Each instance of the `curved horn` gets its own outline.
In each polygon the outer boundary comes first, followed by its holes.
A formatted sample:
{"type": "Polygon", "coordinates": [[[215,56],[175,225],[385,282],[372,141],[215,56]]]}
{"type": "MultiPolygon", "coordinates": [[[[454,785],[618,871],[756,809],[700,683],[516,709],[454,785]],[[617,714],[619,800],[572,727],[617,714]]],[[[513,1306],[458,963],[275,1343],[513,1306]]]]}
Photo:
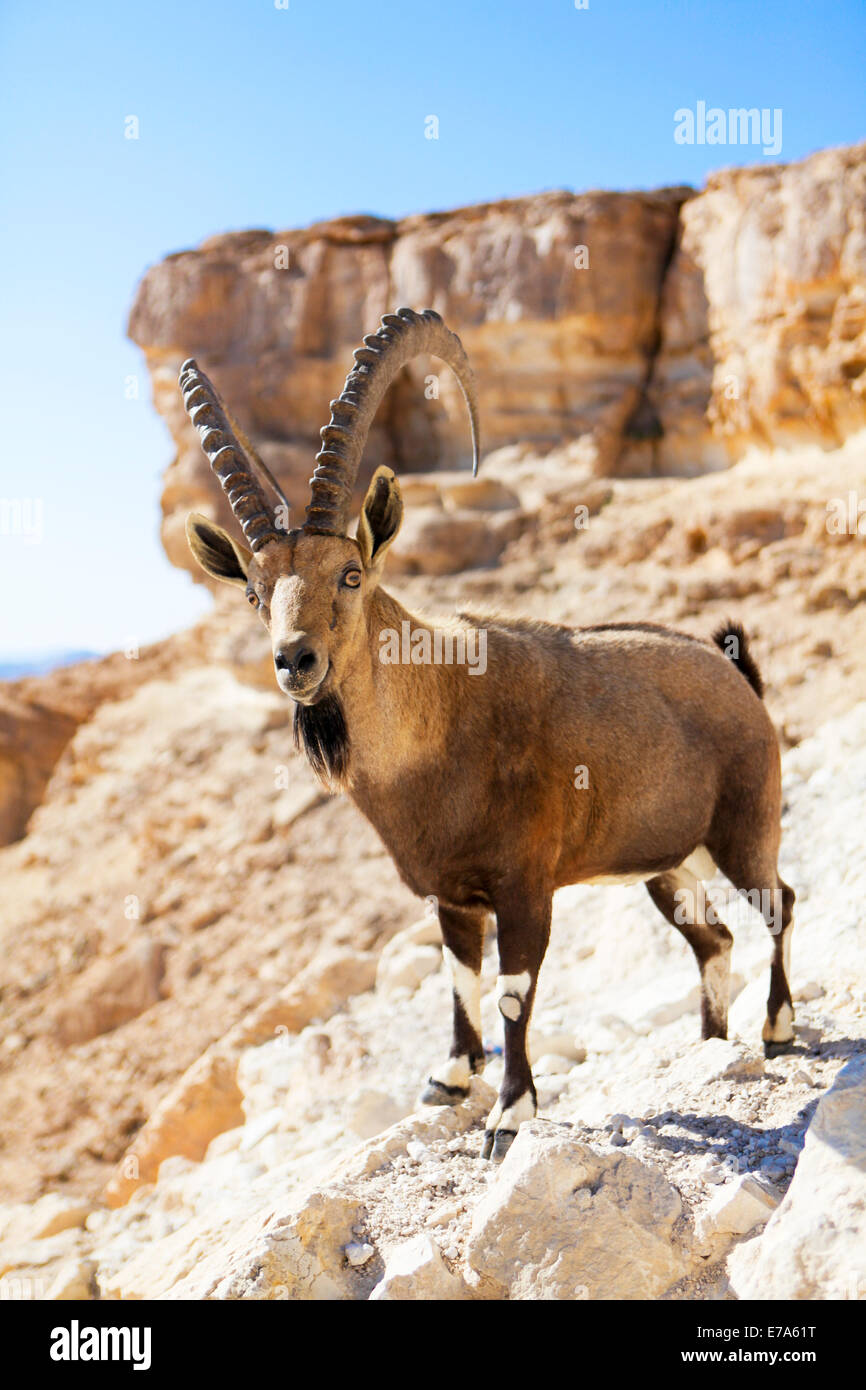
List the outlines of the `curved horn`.
{"type": "Polygon", "coordinates": [[[303,530],[344,536],[347,530],[353,490],[368,432],[379,404],[400,369],[419,353],[429,352],[445,361],[457,378],[469,411],[473,445],[473,475],[477,474],[479,451],[478,405],[473,374],[459,338],[447,328],[436,311],[428,309],[419,314],[408,308],[399,308],[395,314],[385,314],[377,332],[364,338],[364,345],[354,352],[355,364],[338,399],[331,402],[331,420],[320,432],[325,445],[316,458],[316,469],[311,481],[311,501],[307,508],[303,530]]]}
{"type": "Polygon", "coordinates": [[[200,432],[201,445],[228,498],[234,514],[240,524],[246,541],[254,552],[280,536],[271,507],[263,490],[253,473],[253,464],[260,466],[284,503],[285,499],[263,463],[229,415],[212,383],[193,359],[187,359],[180,368],[179,383],[185,407],[192,422],[200,432]]]}

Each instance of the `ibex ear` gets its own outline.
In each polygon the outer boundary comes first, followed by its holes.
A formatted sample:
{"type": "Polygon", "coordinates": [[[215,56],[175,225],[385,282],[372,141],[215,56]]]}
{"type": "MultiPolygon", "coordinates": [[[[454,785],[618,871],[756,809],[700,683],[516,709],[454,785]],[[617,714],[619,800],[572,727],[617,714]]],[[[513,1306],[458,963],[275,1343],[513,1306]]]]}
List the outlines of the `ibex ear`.
{"type": "Polygon", "coordinates": [[[356,537],[365,569],[380,569],[386,551],[398,532],[402,520],[403,505],[397,480],[392,470],[383,466],[376,470],[363,504],[356,537]]]}
{"type": "Polygon", "coordinates": [[[222,581],[245,587],[251,552],[236,542],[223,530],[201,514],[193,513],[188,516],[186,523],[186,535],[192,553],[200,567],[210,576],[222,581]]]}

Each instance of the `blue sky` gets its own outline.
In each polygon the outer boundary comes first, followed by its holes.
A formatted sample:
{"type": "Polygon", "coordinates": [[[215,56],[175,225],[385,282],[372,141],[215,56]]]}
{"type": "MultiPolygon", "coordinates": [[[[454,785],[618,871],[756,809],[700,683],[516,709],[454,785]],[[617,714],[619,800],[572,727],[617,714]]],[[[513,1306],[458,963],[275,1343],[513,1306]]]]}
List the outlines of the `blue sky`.
{"type": "Polygon", "coordinates": [[[595,0],[579,11],[572,0],[439,0],[434,4],[310,0],[149,0],[139,5],[5,0],[0,11],[0,182],[5,207],[0,235],[4,312],[0,349],[3,425],[0,498],[41,502],[41,539],[0,533],[0,654],[53,647],[111,648],[153,639],[189,622],[210,603],[203,591],[164,559],[158,539],[160,474],[172,455],[169,435],[153,410],[141,354],[125,340],[125,319],[138,280],[148,264],[217,232],[251,226],[283,228],[358,210],[393,216],[554,188],[635,188],[702,181],[714,167],[763,161],[761,150],[675,143],[674,111],[697,105],[782,109],[782,161],[866,137],[866,8],[860,0],[811,3],[729,0],[701,4],[595,0]],[[424,139],[425,117],[439,118],[439,140],[424,139]],[[139,140],[123,138],[128,115],[139,117],[139,140]],[[139,375],[140,399],[126,399],[126,378],[139,375]]]}

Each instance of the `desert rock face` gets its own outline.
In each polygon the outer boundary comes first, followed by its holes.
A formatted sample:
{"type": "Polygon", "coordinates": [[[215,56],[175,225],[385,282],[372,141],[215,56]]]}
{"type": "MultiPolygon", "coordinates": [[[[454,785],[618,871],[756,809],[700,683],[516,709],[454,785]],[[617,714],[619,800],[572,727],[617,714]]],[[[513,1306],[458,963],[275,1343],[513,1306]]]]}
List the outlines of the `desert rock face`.
{"type": "MultiPolygon", "coordinates": [[[[377,324],[385,306],[433,307],[461,337],[479,378],[484,449],[520,443],[539,451],[571,441],[576,447],[562,466],[564,480],[586,467],[600,475],[692,474],[727,465],[750,443],[837,445],[866,424],[866,150],[861,147],[819,153],[797,165],[727,171],[713,176],[701,194],[685,188],[630,194],[560,192],[393,221],[347,217],[295,231],[228,233],[166,259],[145,274],[131,312],[130,334],[146,353],[157,406],[171,432],[178,454],[165,475],[163,541],[174,564],[193,568],[183,536],[184,515],[196,507],[227,522],[227,508],[180,405],[175,380],[182,359],[199,357],[282,483],[300,519],[321,425],[351,363],[351,351],[377,324]]],[[[368,467],[385,462],[405,472],[466,465],[468,434],[461,395],[448,372],[420,359],[404,371],[378,415],[367,453],[368,467]]]]}
{"type": "Polygon", "coordinates": [[[705,467],[736,458],[750,442],[779,446],[814,441],[831,448],[863,426],[866,406],[866,151],[861,147],[821,152],[796,165],[726,171],[712,176],[703,192],[683,205],[677,250],[663,288],[661,344],[650,393],[664,432],[661,456],[667,468],[702,461],[705,467]]]}
{"type": "Polygon", "coordinates": [[[483,1024],[489,1063],[457,1110],[418,1108],[418,1089],[448,1046],[450,991],[436,919],[405,889],[377,837],[347,800],[326,795],[292,745],[290,707],[275,688],[266,631],[232,589],[196,627],[161,644],[0,687],[0,920],[0,1297],[341,1299],[862,1298],[866,1004],[862,812],[866,769],[866,466],[862,382],[864,149],[821,153],[799,165],[718,174],[703,193],[550,195],[392,223],[353,217],[295,233],[234,233],[167,260],[146,274],[131,318],[178,449],[163,490],[166,551],[186,566],[179,530],[190,506],[231,522],[180,409],[174,378],[181,358],[197,353],[301,506],[324,404],[340,388],[352,348],[395,303],[433,304],[462,335],[479,379],[488,452],[477,480],[467,475],[463,404],[443,373],[438,401],[423,394],[432,363],[414,366],[384,404],[368,454],[399,466],[407,514],[384,580],[411,610],[501,612],[569,623],[662,621],[704,637],[729,616],[749,631],[785,757],[781,872],[798,893],[791,973],[797,1020],[794,1052],[767,1060],[760,1049],[770,939],[748,907],[727,912],[735,937],[729,1041],[700,1042],[697,973],[690,953],[639,888],[572,887],[559,893],[529,1043],[541,1108],[497,1170],[479,1161],[481,1131],[501,1076],[494,934],[485,943],[483,1024]],[[577,245],[589,247],[589,269],[575,268],[577,245]]]}
{"type": "MultiPolygon", "coordinates": [[[[368,218],[339,219],[299,231],[226,235],[168,259],[147,272],[130,317],[130,335],[145,350],[157,403],[179,448],[163,494],[164,544],[174,563],[188,565],[182,521],[194,506],[227,520],[228,513],[181,406],[176,387],[178,366],[190,354],[202,360],[300,513],[329,400],[340,392],[355,347],[377,326],[385,305],[434,307],[461,336],[479,381],[485,448],[522,440],[538,445],[586,435],[589,447],[604,454],[603,472],[613,468],[622,434],[638,406],[656,339],[660,285],[676,236],[678,207],[688,190],[639,195],[557,193],[391,222],[368,218]],[[575,268],[580,246],[588,248],[589,268],[575,268]]],[[[469,445],[463,400],[451,374],[420,358],[396,382],[370,436],[367,462],[418,471],[466,463],[469,445]]]]}

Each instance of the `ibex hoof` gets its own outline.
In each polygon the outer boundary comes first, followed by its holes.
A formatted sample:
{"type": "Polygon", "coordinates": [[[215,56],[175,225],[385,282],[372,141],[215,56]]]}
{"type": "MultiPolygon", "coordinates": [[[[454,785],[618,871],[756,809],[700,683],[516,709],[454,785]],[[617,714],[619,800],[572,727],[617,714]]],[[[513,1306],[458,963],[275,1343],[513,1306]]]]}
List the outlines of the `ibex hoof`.
{"type": "Polygon", "coordinates": [[[765,1058],[773,1058],[782,1055],[789,1054],[796,1051],[796,1046],[793,1039],[785,1041],[764,1041],[763,1048],[765,1058]]]}
{"type": "Polygon", "coordinates": [[[499,1163],[508,1151],[516,1136],[516,1131],[510,1130],[497,1129],[496,1131],[486,1130],[481,1151],[481,1159],[499,1163]]]}
{"type": "Polygon", "coordinates": [[[444,1105],[455,1106],[459,1104],[467,1098],[468,1088],[457,1086],[449,1086],[430,1077],[421,1095],[420,1100],[423,1105],[440,1106],[444,1105]]]}

